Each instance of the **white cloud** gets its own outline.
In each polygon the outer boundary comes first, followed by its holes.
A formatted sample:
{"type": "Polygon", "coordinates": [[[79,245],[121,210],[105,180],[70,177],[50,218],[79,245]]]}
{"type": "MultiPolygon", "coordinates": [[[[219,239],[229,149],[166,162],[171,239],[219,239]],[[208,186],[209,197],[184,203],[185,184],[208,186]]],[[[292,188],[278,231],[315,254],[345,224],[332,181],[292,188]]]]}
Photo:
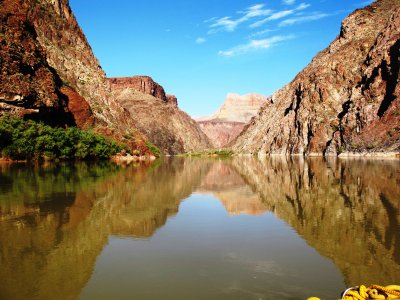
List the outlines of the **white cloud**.
{"type": "Polygon", "coordinates": [[[311,5],[306,3],[302,3],[294,10],[296,11],[303,10],[311,6],[311,5]]]}
{"type": "Polygon", "coordinates": [[[257,4],[247,8],[245,11],[239,11],[238,14],[242,14],[243,16],[234,20],[231,16],[227,16],[220,18],[214,18],[204,21],[212,23],[210,26],[209,34],[215,33],[219,31],[234,31],[241,24],[253,18],[260,17],[264,17],[270,15],[273,11],[269,9],[264,9],[265,4],[257,4]]]}
{"type": "Polygon", "coordinates": [[[219,18],[217,17],[213,17],[211,18],[210,18],[206,20],[202,21],[205,23],[209,23],[219,18]]]}
{"type": "Polygon", "coordinates": [[[214,33],[220,30],[230,31],[234,31],[239,24],[240,24],[237,19],[236,21],[229,19],[232,17],[225,17],[218,19],[213,23],[210,26],[210,28],[213,28],[208,32],[210,33],[214,33]]]}
{"type": "Polygon", "coordinates": [[[296,17],[287,19],[279,23],[279,27],[283,27],[306,22],[317,20],[330,16],[330,14],[322,13],[318,13],[310,15],[296,17]]]}
{"type": "Polygon", "coordinates": [[[277,20],[293,14],[294,13],[305,9],[309,7],[310,5],[306,3],[301,3],[300,5],[293,9],[288,10],[284,10],[276,12],[265,18],[254,23],[250,25],[250,28],[256,28],[261,26],[270,21],[277,20]]]}
{"type": "Polygon", "coordinates": [[[196,44],[202,44],[206,42],[206,39],[202,38],[203,37],[198,37],[195,41],[196,44]]]}
{"type": "Polygon", "coordinates": [[[262,30],[251,34],[249,36],[250,39],[263,36],[268,34],[269,33],[276,31],[275,29],[264,29],[266,30],[262,30]]]}
{"type": "Polygon", "coordinates": [[[251,40],[249,43],[236,46],[228,50],[224,51],[220,51],[217,53],[221,56],[226,57],[231,57],[244,54],[261,49],[267,49],[277,45],[280,42],[293,38],[293,36],[273,36],[273,37],[266,39],[255,40],[251,40]]]}
{"type": "Polygon", "coordinates": [[[295,3],[296,0],[283,0],[283,3],[287,5],[291,5],[295,3]]]}

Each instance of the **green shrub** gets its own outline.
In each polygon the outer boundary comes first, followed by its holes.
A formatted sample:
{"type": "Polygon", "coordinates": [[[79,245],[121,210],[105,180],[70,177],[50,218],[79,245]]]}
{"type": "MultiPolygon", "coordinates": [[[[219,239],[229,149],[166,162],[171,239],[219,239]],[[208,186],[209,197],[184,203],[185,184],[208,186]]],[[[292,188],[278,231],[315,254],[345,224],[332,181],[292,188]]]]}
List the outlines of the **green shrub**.
{"type": "Polygon", "coordinates": [[[68,160],[71,159],[106,159],[127,147],[116,143],[116,142],[108,140],[101,136],[72,127],[66,129],[60,128],[54,128],[44,124],[31,121],[25,121],[21,119],[4,117],[0,119],[0,153],[4,156],[14,159],[23,159],[56,158],[68,160]]]}
{"type": "Polygon", "coordinates": [[[159,148],[150,142],[148,140],[146,143],[147,146],[154,155],[154,156],[159,157],[161,156],[161,152],[159,148]]]}

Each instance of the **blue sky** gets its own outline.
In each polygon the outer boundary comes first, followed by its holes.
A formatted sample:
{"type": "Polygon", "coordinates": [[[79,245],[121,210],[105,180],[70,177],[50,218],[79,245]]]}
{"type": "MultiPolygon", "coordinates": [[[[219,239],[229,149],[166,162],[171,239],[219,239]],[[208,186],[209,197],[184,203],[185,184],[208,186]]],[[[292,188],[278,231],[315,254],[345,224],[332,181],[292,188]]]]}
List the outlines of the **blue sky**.
{"type": "Polygon", "coordinates": [[[193,116],[210,115],[221,105],[227,93],[232,92],[243,94],[254,92],[269,95],[293,79],[295,75],[305,67],[317,53],[325,48],[339,33],[341,21],[351,12],[372,2],[363,0],[254,0],[148,0],[144,1],[134,0],[70,0],[70,4],[85,34],[108,77],[140,75],[148,75],[163,86],[167,93],[175,94],[178,98],[180,108],[193,116]]]}

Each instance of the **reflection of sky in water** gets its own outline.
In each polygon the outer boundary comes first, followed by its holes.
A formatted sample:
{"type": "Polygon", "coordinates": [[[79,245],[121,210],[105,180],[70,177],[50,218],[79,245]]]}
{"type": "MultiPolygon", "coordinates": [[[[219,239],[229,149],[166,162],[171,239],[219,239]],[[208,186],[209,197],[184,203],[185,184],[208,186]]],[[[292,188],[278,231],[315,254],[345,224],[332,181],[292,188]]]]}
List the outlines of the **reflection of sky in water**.
{"type": "Polygon", "coordinates": [[[293,295],[303,298],[321,289],[325,295],[335,298],[340,290],[344,288],[341,275],[332,262],[324,258],[308,245],[286,224],[270,213],[259,216],[242,215],[233,217],[229,215],[219,201],[211,196],[197,194],[181,203],[178,214],[148,240],[124,239],[113,237],[98,259],[93,276],[81,294],[81,299],[109,299],[113,297],[120,299],[130,299],[126,294],[134,295],[136,299],[265,299],[278,296],[282,299],[292,299],[293,295]],[[318,281],[330,284],[317,285],[318,281]]]}
{"type": "Polygon", "coordinates": [[[400,282],[400,161],[373,161],[278,158],[261,161],[249,158],[225,160],[165,159],[164,163],[123,168],[107,163],[89,164],[67,164],[40,166],[0,166],[0,299],[187,299],[303,299],[311,295],[336,299],[345,286],[374,283],[388,284],[400,282]]]}

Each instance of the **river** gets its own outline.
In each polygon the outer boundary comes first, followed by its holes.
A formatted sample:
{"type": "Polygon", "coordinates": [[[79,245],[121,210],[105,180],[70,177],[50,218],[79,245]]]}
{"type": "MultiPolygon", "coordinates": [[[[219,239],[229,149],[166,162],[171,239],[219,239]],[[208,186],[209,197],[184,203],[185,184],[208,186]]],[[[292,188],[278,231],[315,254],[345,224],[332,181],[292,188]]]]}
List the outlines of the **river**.
{"type": "Polygon", "coordinates": [[[142,163],[121,167],[109,162],[47,164],[39,166],[19,164],[0,164],[0,299],[8,300],[21,299],[123,299],[304,299],[310,296],[318,296],[325,299],[337,299],[345,287],[363,284],[400,284],[400,162],[391,160],[348,160],[315,158],[311,159],[280,157],[262,159],[235,157],[231,159],[165,158],[150,164],[142,163]]]}

